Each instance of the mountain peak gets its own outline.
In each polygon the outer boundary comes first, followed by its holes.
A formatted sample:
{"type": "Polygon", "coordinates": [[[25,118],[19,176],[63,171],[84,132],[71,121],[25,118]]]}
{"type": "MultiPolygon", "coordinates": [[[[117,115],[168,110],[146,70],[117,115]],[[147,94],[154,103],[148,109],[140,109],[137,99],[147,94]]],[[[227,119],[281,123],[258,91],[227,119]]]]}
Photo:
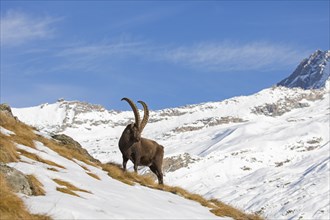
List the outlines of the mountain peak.
{"type": "Polygon", "coordinates": [[[311,54],[309,58],[305,58],[297,67],[293,73],[288,77],[281,81],[276,85],[283,86],[291,88],[295,87],[299,87],[305,89],[318,89],[324,87],[330,75],[330,50],[323,51],[317,50],[312,54],[311,54]]]}

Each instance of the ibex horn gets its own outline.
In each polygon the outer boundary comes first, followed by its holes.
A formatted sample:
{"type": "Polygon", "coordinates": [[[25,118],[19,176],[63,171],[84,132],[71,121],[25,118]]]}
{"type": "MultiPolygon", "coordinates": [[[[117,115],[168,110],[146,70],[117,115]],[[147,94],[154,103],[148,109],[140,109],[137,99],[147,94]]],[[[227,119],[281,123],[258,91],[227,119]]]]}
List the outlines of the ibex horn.
{"type": "Polygon", "coordinates": [[[142,104],[144,110],[144,114],[143,119],[140,126],[140,132],[142,132],[148,121],[149,117],[149,112],[148,107],[146,103],[142,101],[138,101],[138,103],[142,104]]]}
{"type": "Polygon", "coordinates": [[[120,100],[122,101],[124,100],[128,102],[132,109],[134,113],[135,119],[135,123],[137,127],[140,127],[140,122],[141,120],[139,112],[137,107],[134,103],[133,101],[128,98],[125,97],[120,100]]]}

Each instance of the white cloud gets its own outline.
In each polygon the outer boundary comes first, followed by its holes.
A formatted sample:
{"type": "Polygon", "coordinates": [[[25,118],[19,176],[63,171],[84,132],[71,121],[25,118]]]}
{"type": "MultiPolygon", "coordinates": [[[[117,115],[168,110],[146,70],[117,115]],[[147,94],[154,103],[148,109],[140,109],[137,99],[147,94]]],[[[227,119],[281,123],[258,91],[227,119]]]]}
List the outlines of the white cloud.
{"type": "Polygon", "coordinates": [[[228,71],[235,71],[258,70],[277,69],[299,63],[301,59],[305,57],[308,52],[295,49],[289,46],[264,42],[255,42],[243,44],[228,42],[219,42],[213,43],[207,42],[209,43],[202,43],[189,46],[185,46],[169,49],[162,55],[162,58],[171,62],[184,65],[193,68],[203,68],[209,71],[217,71],[221,72],[228,71]]]}
{"type": "Polygon", "coordinates": [[[53,23],[59,20],[51,17],[36,17],[23,13],[24,12],[10,10],[6,12],[3,16],[2,15],[0,20],[1,32],[1,46],[13,46],[20,45],[33,40],[42,39],[48,38],[54,36],[54,30],[51,26],[53,23]]]}
{"type": "Polygon", "coordinates": [[[121,40],[110,42],[106,42],[106,41],[95,43],[96,44],[90,43],[83,43],[70,46],[69,46],[65,48],[56,55],[59,56],[82,56],[86,57],[87,56],[92,58],[94,57],[96,58],[100,56],[109,55],[121,55],[119,54],[127,55],[131,55],[137,52],[137,48],[141,49],[141,46],[145,45],[144,44],[143,42],[134,41],[122,39],[119,39],[121,40]]]}
{"type": "Polygon", "coordinates": [[[144,56],[149,50],[148,45],[146,42],[123,38],[118,39],[110,41],[105,40],[100,42],[92,43],[81,42],[71,45],[65,45],[61,50],[54,52],[54,58],[61,60],[57,67],[53,69],[54,71],[65,70],[79,70],[83,72],[96,72],[111,68],[112,64],[121,59],[128,59],[134,56],[144,57],[144,56]]]}
{"type": "MultiPolygon", "coordinates": [[[[208,42],[193,44],[186,46],[176,46],[156,45],[150,42],[124,38],[113,42],[106,41],[89,44],[84,43],[65,48],[56,55],[60,57],[65,57],[68,62],[74,62],[76,67],[82,66],[84,70],[92,68],[99,65],[104,60],[111,60],[120,58],[125,59],[129,59],[133,57],[138,57],[141,61],[154,62],[168,62],[177,65],[181,65],[193,69],[216,72],[245,71],[261,71],[266,72],[269,70],[279,70],[283,68],[290,67],[297,64],[311,52],[305,51],[287,45],[265,42],[235,43],[226,41],[220,42],[208,42]]],[[[74,66],[71,64],[67,67],[74,66]]]]}

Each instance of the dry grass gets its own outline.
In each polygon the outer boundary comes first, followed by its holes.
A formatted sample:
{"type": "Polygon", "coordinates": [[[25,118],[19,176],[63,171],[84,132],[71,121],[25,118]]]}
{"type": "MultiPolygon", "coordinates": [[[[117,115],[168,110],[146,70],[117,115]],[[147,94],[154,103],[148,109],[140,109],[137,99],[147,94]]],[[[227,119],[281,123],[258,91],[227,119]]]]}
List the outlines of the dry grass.
{"type": "Polygon", "coordinates": [[[95,163],[91,162],[87,157],[78,151],[73,149],[68,148],[60,144],[54,140],[48,139],[40,135],[34,134],[34,128],[23,123],[9,116],[2,112],[0,112],[0,126],[15,133],[14,135],[6,136],[0,133],[1,135],[1,151],[0,162],[13,162],[18,160],[16,149],[14,143],[21,144],[28,147],[35,148],[34,142],[38,141],[42,143],[46,146],[55,151],[62,156],[66,158],[71,160],[76,159],[93,166],[96,166],[95,163]]]}
{"type": "Polygon", "coordinates": [[[221,217],[232,217],[233,219],[242,220],[260,220],[264,219],[262,217],[255,214],[247,214],[240,210],[232,206],[226,204],[215,199],[208,200],[204,198],[200,195],[191,193],[188,191],[179,187],[174,187],[165,185],[163,186],[158,186],[154,188],[158,189],[176,194],[185,198],[199,203],[203,206],[207,207],[211,209],[210,211],[214,214],[221,217]]]}
{"type": "Polygon", "coordinates": [[[19,154],[17,153],[15,144],[9,139],[9,137],[1,133],[0,134],[0,162],[5,163],[18,161],[19,157],[19,154]]]}
{"type": "Polygon", "coordinates": [[[154,179],[153,178],[149,176],[139,175],[137,173],[133,172],[123,172],[124,178],[132,180],[132,181],[141,185],[146,186],[151,188],[155,188],[158,184],[156,184],[154,179]]]}
{"type": "Polygon", "coordinates": [[[88,175],[98,180],[101,180],[100,177],[95,174],[91,172],[86,172],[88,175]]]}
{"type": "Polygon", "coordinates": [[[11,140],[15,143],[20,144],[34,148],[35,148],[34,141],[35,140],[37,135],[33,132],[34,130],[33,128],[19,121],[14,118],[10,117],[2,112],[0,112],[0,126],[1,126],[15,133],[14,135],[10,135],[10,140],[11,140]]]}
{"type": "Polygon", "coordinates": [[[86,171],[90,172],[90,171],[87,167],[83,165],[78,165],[81,167],[86,171]]]}
{"type": "Polygon", "coordinates": [[[124,176],[124,172],[123,171],[119,166],[119,165],[109,163],[107,164],[101,164],[102,169],[107,172],[109,176],[126,184],[130,185],[134,185],[134,182],[132,180],[128,179],[124,176]]]}
{"type": "Polygon", "coordinates": [[[0,134],[0,162],[6,163],[11,162],[15,162],[19,160],[19,154],[17,153],[15,143],[20,144],[34,148],[34,141],[33,141],[36,136],[32,128],[22,123],[2,112],[0,112],[0,126],[15,133],[15,134],[8,136],[1,133],[0,134]]]}
{"type": "Polygon", "coordinates": [[[69,188],[57,187],[56,190],[60,192],[75,196],[80,197],[79,195],[75,193],[71,190],[67,189],[69,188]]]}
{"type": "Polygon", "coordinates": [[[260,216],[256,214],[247,214],[240,210],[215,199],[211,199],[210,202],[211,202],[216,206],[215,208],[211,210],[211,212],[218,216],[226,216],[230,215],[231,217],[235,219],[250,220],[260,220],[264,219],[260,216]]]}
{"type": "Polygon", "coordinates": [[[87,174],[92,177],[98,180],[100,180],[100,177],[90,171],[86,166],[82,165],[79,164],[79,166],[83,168],[86,172],[86,174],[87,174]]]}
{"type": "Polygon", "coordinates": [[[23,219],[36,220],[48,220],[52,219],[50,216],[44,215],[37,214],[39,215],[37,215],[29,213],[22,200],[11,190],[2,174],[0,174],[0,190],[1,194],[0,205],[0,216],[1,220],[23,219]]]}
{"type": "Polygon", "coordinates": [[[65,167],[54,162],[49,160],[46,160],[42,158],[37,155],[30,152],[26,151],[22,149],[17,149],[18,152],[22,155],[33,160],[43,163],[47,164],[51,166],[55,166],[59,168],[65,169],[65,167]]]}
{"type": "Polygon", "coordinates": [[[91,192],[77,187],[70,183],[66,181],[59,179],[53,179],[53,181],[57,183],[57,184],[63,186],[61,187],[60,188],[60,189],[64,189],[62,187],[63,187],[70,191],[78,191],[87,193],[91,193],[91,192]]]}
{"type": "Polygon", "coordinates": [[[56,172],[58,172],[60,171],[55,168],[51,167],[50,167],[46,169],[49,170],[56,172]]]}
{"type": "Polygon", "coordinates": [[[141,185],[153,188],[157,186],[159,186],[157,185],[152,177],[145,175],[139,175],[134,172],[124,172],[120,165],[113,163],[109,163],[105,164],[100,164],[100,165],[104,171],[107,171],[109,176],[120,181],[130,185],[135,185],[133,184],[137,183],[141,185]]]}
{"type": "Polygon", "coordinates": [[[58,143],[54,140],[48,139],[42,136],[38,135],[36,140],[42,143],[46,146],[48,147],[62,156],[70,160],[76,159],[85,163],[89,165],[96,166],[95,163],[91,162],[87,157],[78,151],[70,148],[67,148],[58,143]]]}
{"type": "Polygon", "coordinates": [[[28,181],[31,187],[32,193],[32,195],[37,196],[45,195],[45,190],[43,188],[43,184],[33,175],[27,175],[28,181]]]}

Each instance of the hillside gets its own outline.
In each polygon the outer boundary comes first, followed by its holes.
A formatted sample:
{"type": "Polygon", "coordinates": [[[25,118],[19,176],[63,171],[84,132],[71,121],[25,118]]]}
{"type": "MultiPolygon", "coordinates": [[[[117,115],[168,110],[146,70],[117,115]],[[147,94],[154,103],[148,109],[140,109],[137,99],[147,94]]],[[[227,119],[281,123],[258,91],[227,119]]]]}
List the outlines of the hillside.
{"type": "Polygon", "coordinates": [[[0,173],[2,186],[1,191],[0,214],[2,219],[14,219],[18,218],[29,219],[127,219],[231,219],[227,217],[223,218],[218,216],[228,216],[238,219],[259,219],[255,216],[247,215],[216,200],[207,200],[198,195],[190,193],[178,187],[164,186],[157,186],[151,178],[138,176],[132,173],[124,173],[117,165],[109,164],[103,164],[93,158],[68,136],[54,136],[56,140],[46,134],[26,125],[3,111],[0,111],[1,161],[0,173]],[[23,178],[26,178],[28,183],[24,183],[23,178]],[[12,190],[19,193],[13,195],[12,190]],[[66,138],[64,143],[62,138],[66,138]],[[23,200],[24,204],[19,201],[23,200]]]}
{"type": "MultiPolygon", "coordinates": [[[[151,112],[149,122],[144,131],[144,136],[156,140],[165,147],[165,183],[181,186],[209,198],[218,198],[249,212],[257,212],[268,218],[292,218],[327,219],[330,213],[329,200],[329,80],[325,88],[318,90],[305,90],[297,88],[273,87],[250,96],[236,97],[219,102],[207,103],[151,112]]],[[[121,163],[121,154],[118,148],[118,140],[125,125],[134,119],[131,111],[120,112],[106,109],[100,106],[81,102],[60,100],[56,103],[21,109],[13,109],[14,114],[27,123],[40,129],[50,132],[67,134],[80,142],[92,156],[103,162],[112,162],[121,163]]],[[[146,168],[139,172],[147,172],[146,168]]]]}

